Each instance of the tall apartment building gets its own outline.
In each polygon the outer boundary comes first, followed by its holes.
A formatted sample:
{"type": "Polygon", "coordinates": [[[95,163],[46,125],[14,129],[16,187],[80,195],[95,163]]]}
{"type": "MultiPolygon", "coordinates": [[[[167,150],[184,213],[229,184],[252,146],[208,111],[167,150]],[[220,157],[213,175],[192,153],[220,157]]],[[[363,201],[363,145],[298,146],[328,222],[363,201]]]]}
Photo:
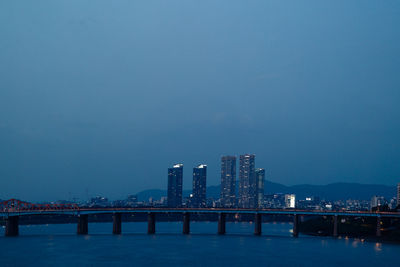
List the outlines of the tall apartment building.
{"type": "Polygon", "coordinates": [[[177,164],[172,167],[173,168],[168,168],[168,196],[167,201],[168,207],[180,207],[182,204],[182,194],[183,172],[183,164],[177,164]]]}
{"type": "Polygon", "coordinates": [[[206,187],[207,169],[207,165],[201,164],[194,168],[193,169],[193,186],[191,204],[194,207],[205,207],[206,205],[206,187]]]}
{"type": "Polygon", "coordinates": [[[260,208],[261,207],[262,207],[264,199],[264,190],[265,174],[265,170],[261,168],[257,168],[256,170],[255,168],[256,186],[256,207],[260,208]]]}
{"type": "Polygon", "coordinates": [[[239,178],[239,189],[238,206],[241,208],[256,208],[256,190],[255,167],[255,155],[251,154],[246,154],[244,155],[240,155],[239,178]]]}
{"type": "Polygon", "coordinates": [[[221,191],[220,195],[221,205],[224,207],[236,207],[236,156],[221,156],[221,191]]]}

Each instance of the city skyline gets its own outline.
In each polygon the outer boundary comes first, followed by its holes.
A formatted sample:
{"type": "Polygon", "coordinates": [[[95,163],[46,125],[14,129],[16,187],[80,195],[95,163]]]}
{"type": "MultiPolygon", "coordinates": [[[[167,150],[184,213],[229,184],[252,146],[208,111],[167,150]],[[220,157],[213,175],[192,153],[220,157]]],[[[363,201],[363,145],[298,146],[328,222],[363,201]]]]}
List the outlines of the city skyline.
{"type": "Polygon", "coordinates": [[[343,266],[396,265],[400,245],[400,1],[356,0],[345,1],[253,0],[156,0],[148,1],[110,0],[0,1],[0,245],[7,250],[0,259],[0,265],[103,266],[343,266]]]}
{"type": "MultiPolygon", "coordinates": [[[[51,201],[65,199],[87,199],[96,196],[109,195],[104,192],[91,192],[89,188],[85,188],[85,192],[80,194],[68,192],[68,197],[29,199],[33,201],[51,201]]],[[[180,192],[192,190],[192,193],[194,188],[193,181],[193,176],[195,167],[193,167],[193,171],[189,168],[185,171],[190,171],[190,175],[185,175],[182,163],[173,164],[173,168],[168,168],[169,171],[179,166],[181,175],[180,179],[182,179],[180,186],[180,192]]],[[[235,177],[232,181],[232,184],[235,189],[232,195],[233,202],[238,203],[240,191],[240,178],[235,174],[240,172],[240,164],[238,168],[236,165],[236,156],[220,156],[221,164],[223,159],[227,157],[233,161],[235,177]]],[[[254,181],[256,184],[260,183],[260,185],[255,188],[256,192],[262,192],[264,189],[261,185],[266,181],[265,168],[254,168],[255,176],[254,181]],[[263,179],[257,177],[257,171],[261,171],[263,179]]],[[[120,199],[130,195],[140,193],[141,191],[162,189],[164,187],[149,187],[141,190],[137,190],[133,189],[128,191],[128,194],[119,193],[116,197],[112,197],[112,199],[120,199]]],[[[207,181],[206,187],[213,186],[223,187],[222,178],[222,165],[220,165],[220,174],[219,178],[221,179],[219,183],[211,184],[207,181]]],[[[29,200],[27,198],[19,197],[15,195],[9,197],[0,197],[0,199],[5,199],[16,198],[29,200]]],[[[322,184],[313,184],[316,186],[320,185],[325,186],[338,183],[347,183],[339,181],[334,183],[322,184]]],[[[283,184],[281,183],[268,176],[268,182],[283,184]]],[[[206,170],[208,164],[203,163],[201,164],[197,164],[197,167],[204,166],[206,170]]],[[[365,185],[385,185],[379,183],[373,184],[359,183],[365,185]]],[[[400,183],[396,183],[398,192],[400,192],[400,183]]],[[[299,186],[309,184],[302,183],[298,183],[299,186]]],[[[255,195],[255,203],[257,203],[257,193],[255,195]]],[[[244,154],[239,156],[251,155],[251,154],[244,154]]],[[[397,192],[393,195],[397,198],[397,192]]],[[[166,184],[166,188],[168,188],[168,181],[166,184]]],[[[396,186],[392,184],[386,186],[396,186]]],[[[180,197],[183,198],[182,192],[180,197]]],[[[251,156],[255,157],[255,153],[251,156]]],[[[292,185],[284,185],[288,187],[292,185]]],[[[237,163],[240,163],[239,159],[237,163]]],[[[63,195],[66,195],[64,191],[63,195]]]]}
{"type": "MultiPolygon", "coordinates": [[[[131,207],[146,206],[177,208],[208,208],[212,207],[231,208],[258,208],[262,209],[269,208],[298,208],[312,210],[335,210],[339,209],[363,211],[377,209],[394,210],[399,202],[400,182],[396,187],[395,193],[391,192],[389,197],[380,194],[374,189],[367,198],[373,195],[369,201],[364,198],[358,198],[352,195],[346,198],[339,198],[335,197],[326,199],[312,189],[306,192],[306,196],[297,197],[294,190],[283,193],[276,190],[271,192],[269,186],[271,181],[266,188],[265,168],[255,168],[255,154],[244,154],[239,156],[239,174],[238,181],[236,175],[237,171],[236,166],[237,157],[232,155],[221,156],[221,176],[220,191],[218,197],[207,194],[207,165],[203,163],[192,168],[192,189],[190,193],[183,194],[184,165],[178,162],[168,169],[166,195],[157,196],[151,195],[144,201],[139,201],[138,196],[133,194],[124,199],[120,199],[110,202],[107,197],[99,195],[91,198],[86,201],[68,200],[59,200],[54,203],[77,203],[91,207],[129,206],[131,207]],[[266,195],[265,190],[271,193],[266,195]]],[[[352,193],[358,194],[357,190],[352,193]]]]}
{"type": "MultiPolygon", "coordinates": [[[[208,166],[208,184],[219,184],[220,154],[239,155],[250,151],[258,156],[258,166],[268,166],[267,175],[274,181],[288,185],[345,182],[396,184],[400,176],[400,128],[399,121],[400,77],[397,72],[400,52],[399,16],[391,4],[367,0],[362,5],[318,2],[307,4],[292,0],[288,7],[283,3],[262,1],[252,4],[225,1],[177,4],[152,4],[148,2],[117,3],[111,10],[108,2],[100,0],[95,7],[87,1],[78,4],[55,2],[50,5],[23,4],[12,1],[1,2],[0,17],[5,19],[0,30],[4,44],[1,51],[0,92],[0,176],[3,182],[1,193],[4,198],[15,196],[26,199],[44,199],[68,198],[69,192],[83,198],[87,187],[90,194],[103,193],[116,198],[134,191],[166,187],[165,169],[178,161],[190,167],[204,161],[208,166]]],[[[184,169],[185,179],[191,176],[191,170],[184,169]]]]}
{"type": "MultiPolygon", "coordinates": [[[[262,206],[264,201],[264,191],[265,169],[259,168],[255,169],[255,154],[245,154],[239,156],[239,174],[238,191],[236,194],[236,156],[221,156],[221,188],[219,202],[221,207],[226,207],[257,208],[262,206]]],[[[207,184],[207,165],[201,164],[193,168],[192,185],[192,192],[186,205],[192,207],[207,207],[207,196],[206,192],[207,184]]],[[[183,203],[182,193],[183,183],[183,164],[179,163],[168,169],[168,174],[167,207],[180,207],[183,203]]]]}
{"type": "MultiPolygon", "coordinates": [[[[322,202],[319,202],[321,195],[317,194],[312,190],[308,191],[306,197],[297,198],[293,191],[284,193],[275,191],[272,195],[265,194],[265,189],[269,190],[265,183],[265,168],[255,168],[255,154],[244,154],[239,156],[239,178],[236,182],[236,163],[237,157],[232,155],[221,156],[221,179],[219,196],[216,199],[207,194],[207,165],[201,164],[193,168],[192,183],[192,191],[188,196],[184,197],[182,188],[183,178],[183,164],[179,163],[168,169],[168,174],[167,207],[177,208],[181,207],[198,208],[212,207],[231,208],[243,208],[248,209],[261,208],[277,208],[275,207],[294,208],[300,207],[313,210],[326,209],[330,210],[340,208],[344,200],[346,203],[346,208],[362,210],[369,209],[395,209],[399,202],[400,186],[400,182],[396,188],[396,193],[389,198],[382,196],[378,196],[375,191],[370,201],[363,199],[358,199],[353,195],[346,199],[334,198],[329,200],[322,198],[322,202]],[[340,202],[331,203],[335,199],[340,202]]],[[[149,205],[165,206],[164,197],[153,203],[153,196],[150,196],[149,205]]]]}

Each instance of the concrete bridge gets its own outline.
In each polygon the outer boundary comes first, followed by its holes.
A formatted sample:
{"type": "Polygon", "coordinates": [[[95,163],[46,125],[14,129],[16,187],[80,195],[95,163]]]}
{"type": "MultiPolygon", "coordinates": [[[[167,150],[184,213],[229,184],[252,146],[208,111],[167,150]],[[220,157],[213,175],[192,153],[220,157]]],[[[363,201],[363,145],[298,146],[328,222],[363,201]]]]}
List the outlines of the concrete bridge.
{"type": "Polygon", "coordinates": [[[372,217],[376,218],[376,236],[381,236],[381,218],[400,218],[400,213],[396,212],[379,212],[357,211],[314,211],[287,209],[241,209],[207,208],[80,208],[76,205],[64,206],[51,205],[43,206],[24,207],[12,205],[5,208],[0,206],[0,217],[5,218],[6,224],[5,236],[17,236],[19,232],[18,230],[19,226],[18,222],[20,216],[35,215],[72,215],[77,217],[77,234],[84,235],[89,233],[88,221],[88,216],[99,214],[112,214],[113,218],[113,234],[121,234],[122,230],[122,214],[136,213],[143,213],[147,214],[148,228],[147,234],[156,234],[156,214],[182,214],[183,225],[182,234],[190,234],[190,220],[191,214],[214,214],[218,216],[218,226],[217,233],[221,235],[226,234],[226,214],[249,214],[254,216],[254,235],[261,235],[262,231],[262,216],[273,215],[285,215],[293,217],[293,236],[297,238],[299,231],[298,227],[300,216],[328,216],[332,217],[333,223],[333,230],[332,232],[334,237],[338,236],[338,217],[372,217]]]}

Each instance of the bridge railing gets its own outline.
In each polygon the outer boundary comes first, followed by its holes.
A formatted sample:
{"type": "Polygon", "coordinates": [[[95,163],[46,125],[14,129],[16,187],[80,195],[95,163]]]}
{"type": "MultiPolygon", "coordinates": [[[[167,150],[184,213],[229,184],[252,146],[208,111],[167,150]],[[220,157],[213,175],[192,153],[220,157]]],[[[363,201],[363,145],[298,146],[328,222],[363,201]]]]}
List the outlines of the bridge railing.
{"type": "Polygon", "coordinates": [[[100,207],[96,208],[90,207],[81,207],[74,203],[58,204],[39,204],[31,203],[15,199],[11,199],[6,201],[0,202],[0,213],[16,213],[20,212],[22,213],[39,212],[37,213],[46,212],[57,212],[55,211],[66,212],[71,211],[83,213],[88,212],[92,213],[97,211],[101,213],[108,212],[196,212],[200,213],[205,212],[205,213],[214,212],[232,213],[236,212],[241,213],[282,213],[291,214],[310,215],[314,214],[319,215],[336,215],[339,213],[342,215],[347,215],[355,216],[359,214],[361,216],[381,216],[379,215],[388,216],[395,215],[396,217],[400,215],[399,212],[366,211],[344,211],[340,210],[328,211],[310,210],[288,209],[254,209],[232,208],[182,208],[154,207],[100,207]]]}
{"type": "Polygon", "coordinates": [[[47,211],[68,210],[79,210],[79,206],[78,205],[73,203],[59,204],[39,204],[31,203],[23,201],[16,199],[12,199],[1,202],[0,203],[0,212],[14,212],[35,211],[47,211]]]}

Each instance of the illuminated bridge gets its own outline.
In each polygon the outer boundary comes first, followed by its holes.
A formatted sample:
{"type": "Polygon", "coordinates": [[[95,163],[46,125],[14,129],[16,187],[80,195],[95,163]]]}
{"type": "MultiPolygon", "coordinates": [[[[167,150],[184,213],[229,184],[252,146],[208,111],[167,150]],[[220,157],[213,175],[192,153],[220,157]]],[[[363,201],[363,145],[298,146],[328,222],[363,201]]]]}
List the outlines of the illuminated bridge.
{"type": "Polygon", "coordinates": [[[289,209],[239,209],[217,208],[110,208],[82,208],[75,204],[34,204],[21,201],[13,199],[0,203],[0,217],[4,217],[6,224],[5,236],[17,236],[19,232],[19,217],[31,215],[71,215],[77,217],[77,234],[88,234],[88,216],[100,214],[113,214],[113,234],[121,234],[122,214],[136,213],[143,213],[147,214],[148,228],[148,234],[155,234],[156,230],[156,214],[182,214],[183,226],[183,234],[190,234],[190,214],[214,214],[218,216],[218,234],[226,234],[226,214],[247,214],[254,215],[254,235],[261,235],[262,229],[262,215],[284,215],[293,216],[293,236],[297,237],[299,232],[298,227],[300,216],[330,216],[333,220],[333,236],[338,237],[338,217],[372,217],[376,218],[376,236],[381,237],[381,218],[400,218],[400,213],[396,212],[379,212],[357,211],[313,211],[289,209]]]}

